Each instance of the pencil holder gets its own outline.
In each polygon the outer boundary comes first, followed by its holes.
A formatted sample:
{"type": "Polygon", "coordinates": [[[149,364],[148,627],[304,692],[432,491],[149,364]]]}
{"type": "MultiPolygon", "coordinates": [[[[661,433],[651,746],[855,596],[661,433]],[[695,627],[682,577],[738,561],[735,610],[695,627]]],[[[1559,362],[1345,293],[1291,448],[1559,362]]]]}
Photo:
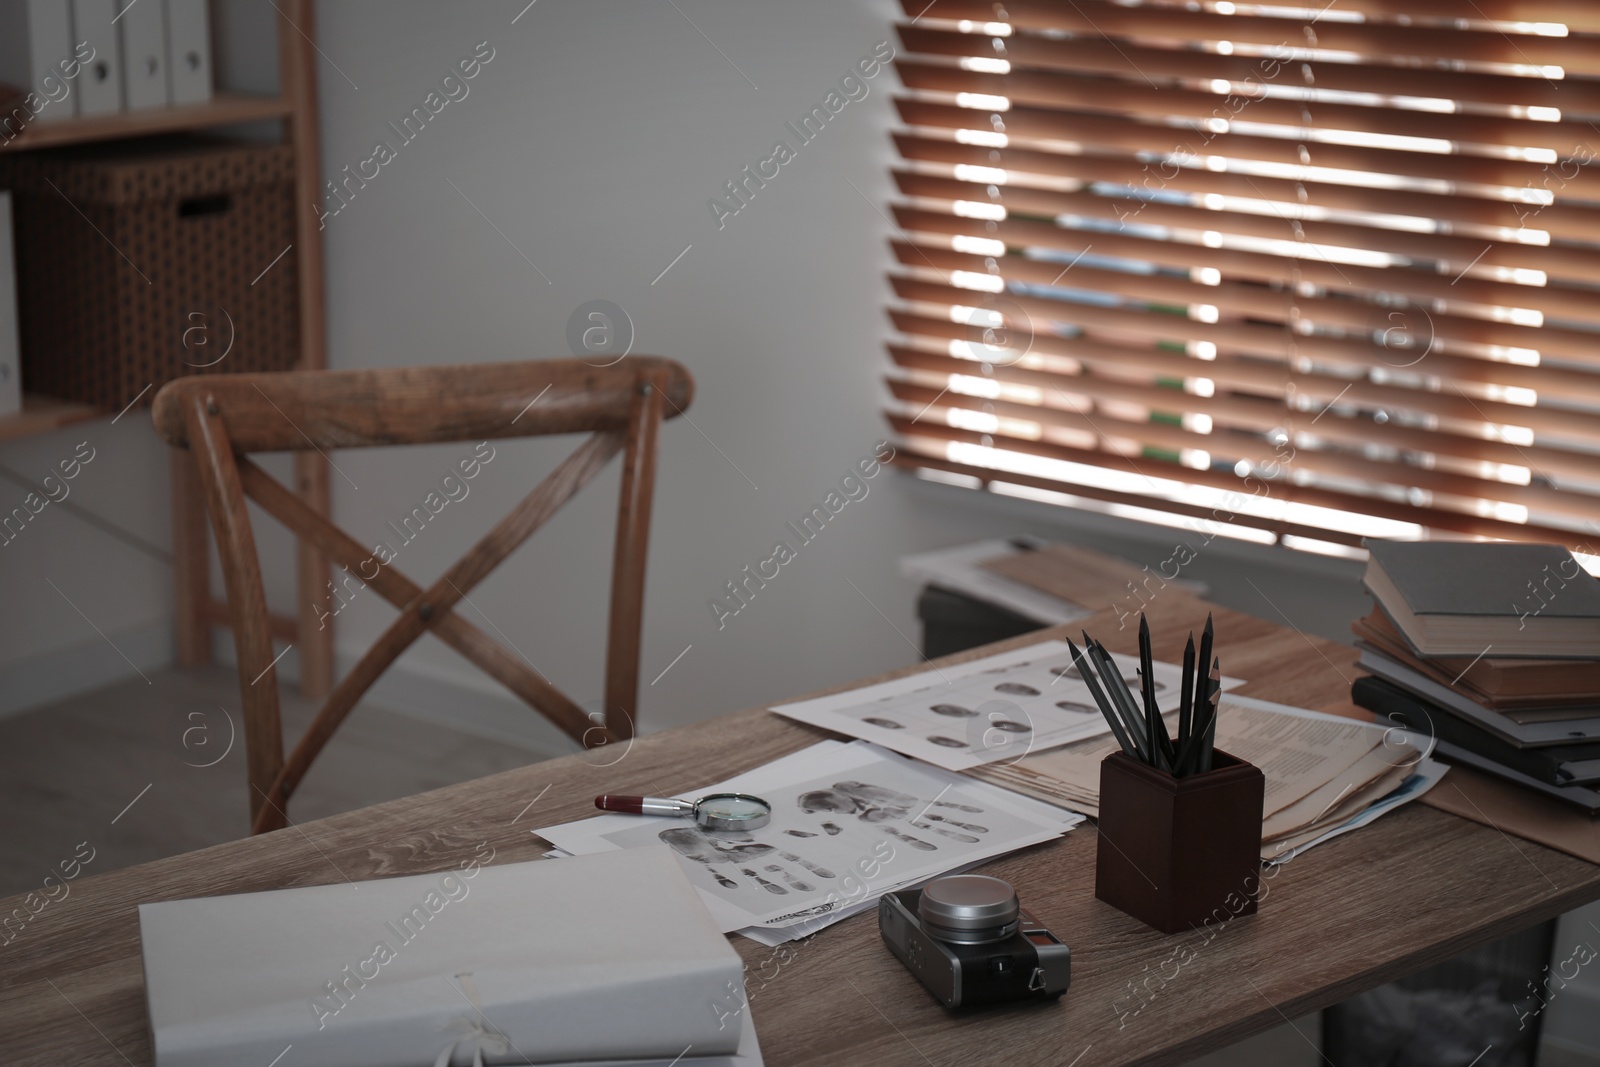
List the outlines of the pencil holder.
{"type": "Polygon", "coordinates": [[[1106,757],[1101,766],[1096,888],[1097,898],[1167,934],[1180,932],[1257,911],[1265,777],[1258,768],[1219,749],[1214,752],[1213,770],[1180,778],[1117,752],[1106,757]]]}

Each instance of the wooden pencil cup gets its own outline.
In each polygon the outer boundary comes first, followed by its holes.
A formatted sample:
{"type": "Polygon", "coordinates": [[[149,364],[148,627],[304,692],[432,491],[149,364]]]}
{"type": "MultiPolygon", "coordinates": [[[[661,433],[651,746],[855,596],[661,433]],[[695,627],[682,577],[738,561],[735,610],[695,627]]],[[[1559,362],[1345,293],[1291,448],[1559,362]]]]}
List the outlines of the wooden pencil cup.
{"type": "Polygon", "coordinates": [[[1107,756],[1101,765],[1096,897],[1164,933],[1177,933],[1257,911],[1265,778],[1259,768],[1216,749],[1211,771],[1180,778],[1117,752],[1107,756]]]}

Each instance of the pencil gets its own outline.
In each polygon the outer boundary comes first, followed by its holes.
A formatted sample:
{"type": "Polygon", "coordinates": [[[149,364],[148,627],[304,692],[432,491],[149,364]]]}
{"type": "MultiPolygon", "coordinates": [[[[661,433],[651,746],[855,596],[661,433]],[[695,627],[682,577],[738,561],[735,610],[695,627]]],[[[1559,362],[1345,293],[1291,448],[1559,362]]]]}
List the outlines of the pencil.
{"type": "Polygon", "coordinates": [[[1188,741],[1191,733],[1191,721],[1193,709],[1192,701],[1196,650],[1194,636],[1191,630],[1183,657],[1180,698],[1178,749],[1180,753],[1188,741]]]}
{"type": "Polygon", "coordinates": [[[1201,766],[1204,771],[1213,770],[1213,755],[1220,696],[1220,661],[1214,658],[1212,667],[1207,682],[1209,692],[1208,696],[1209,710],[1201,755],[1201,766]]]}
{"type": "Polygon", "coordinates": [[[1164,722],[1159,712],[1155,696],[1153,673],[1153,659],[1150,634],[1147,618],[1141,611],[1139,633],[1141,693],[1147,727],[1153,741],[1153,746],[1160,751],[1163,761],[1170,764],[1172,753],[1164,722]]]}
{"type": "Polygon", "coordinates": [[[1203,630],[1196,667],[1196,675],[1193,685],[1193,698],[1191,713],[1194,718],[1193,727],[1197,727],[1200,718],[1203,714],[1208,694],[1205,674],[1212,660],[1214,635],[1212,614],[1208,613],[1207,621],[1203,630]]]}
{"type": "Polygon", "coordinates": [[[1213,656],[1213,667],[1208,676],[1202,676],[1199,680],[1199,693],[1203,693],[1202,701],[1194,709],[1194,722],[1189,740],[1179,758],[1179,774],[1202,773],[1212,769],[1216,720],[1220,695],[1220,661],[1213,656]]]}
{"type": "Polygon", "coordinates": [[[1108,700],[1125,725],[1143,761],[1154,766],[1155,758],[1142,718],[1133,706],[1121,677],[1119,669],[1103,645],[1088,636],[1085,631],[1085,650],[1096,668],[1100,681],[1108,700]]]}
{"type": "Polygon", "coordinates": [[[1088,660],[1071,641],[1067,639],[1074,661],[1082,678],[1124,752],[1131,758],[1143,760],[1142,755],[1131,742],[1120,721],[1120,717],[1107,700],[1097,683],[1088,660]]]}
{"type": "Polygon", "coordinates": [[[1102,671],[1102,679],[1108,692],[1122,710],[1126,720],[1134,725],[1144,750],[1148,764],[1159,769],[1165,769],[1165,757],[1156,739],[1155,731],[1147,717],[1140,712],[1134,697],[1116,662],[1102,643],[1095,642],[1095,648],[1102,671]]]}

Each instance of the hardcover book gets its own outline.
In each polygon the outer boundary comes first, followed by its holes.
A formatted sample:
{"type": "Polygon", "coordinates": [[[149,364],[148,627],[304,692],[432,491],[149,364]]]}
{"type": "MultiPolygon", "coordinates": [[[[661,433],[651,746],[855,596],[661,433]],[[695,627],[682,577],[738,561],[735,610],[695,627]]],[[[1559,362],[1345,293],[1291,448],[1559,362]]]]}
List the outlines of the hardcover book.
{"type": "Polygon", "coordinates": [[[1495,542],[1404,542],[1367,539],[1370,556],[1364,584],[1410,642],[1422,655],[1474,657],[1492,651],[1499,657],[1595,658],[1600,655],[1600,582],[1585,572],[1571,552],[1560,545],[1495,542]]]}

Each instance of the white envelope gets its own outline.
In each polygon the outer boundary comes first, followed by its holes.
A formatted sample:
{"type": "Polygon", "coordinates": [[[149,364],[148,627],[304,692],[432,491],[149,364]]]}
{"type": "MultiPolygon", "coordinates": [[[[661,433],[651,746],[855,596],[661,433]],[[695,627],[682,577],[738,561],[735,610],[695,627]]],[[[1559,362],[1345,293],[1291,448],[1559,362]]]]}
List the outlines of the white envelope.
{"type": "Polygon", "coordinates": [[[141,905],[140,918],[149,1014],[157,1067],[280,1062],[280,1067],[429,1067],[439,1062],[470,1063],[476,1049],[488,1064],[725,1055],[736,1053],[743,1027],[728,1023],[744,1000],[741,960],[723,937],[668,849],[661,847],[547,862],[483,866],[476,860],[436,874],[141,905]]]}

